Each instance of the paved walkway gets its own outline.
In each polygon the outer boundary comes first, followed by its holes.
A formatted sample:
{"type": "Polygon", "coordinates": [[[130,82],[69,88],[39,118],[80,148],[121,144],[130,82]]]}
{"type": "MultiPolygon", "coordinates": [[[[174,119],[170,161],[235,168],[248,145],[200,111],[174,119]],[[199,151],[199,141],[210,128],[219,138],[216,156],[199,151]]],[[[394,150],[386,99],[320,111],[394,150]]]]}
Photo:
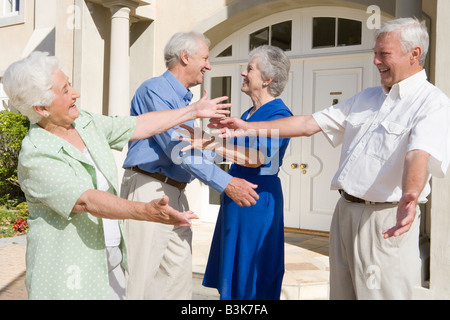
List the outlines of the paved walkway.
{"type": "MultiPolygon", "coordinates": [[[[326,237],[287,232],[285,236],[285,257],[286,271],[284,277],[281,300],[316,300],[328,299],[329,291],[328,237],[326,237]]],[[[6,239],[0,239],[0,300],[27,300],[27,295],[24,282],[26,268],[25,263],[26,239],[25,235],[6,239]]],[[[203,287],[201,283],[206,264],[214,228],[214,224],[196,221],[193,225],[194,230],[193,249],[193,299],[218,299],[217,290],[203,287]]]]}
{"type": "Polygon", "coordinates": [[[24,282],[26,269],[25,264],[26,236],[11,237],[13,238],[0,239],[0,300],[26,300],[28,297],[24,282]]]}

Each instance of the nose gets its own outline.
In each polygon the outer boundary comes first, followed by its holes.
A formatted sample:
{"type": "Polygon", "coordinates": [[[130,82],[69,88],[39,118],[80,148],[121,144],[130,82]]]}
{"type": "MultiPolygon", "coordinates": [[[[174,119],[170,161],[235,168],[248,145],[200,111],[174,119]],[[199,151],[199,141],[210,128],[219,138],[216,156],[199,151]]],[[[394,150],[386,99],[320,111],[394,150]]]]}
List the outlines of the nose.
{"type": "Polygon", "coordinates": [[[375,54],[373,60],[374,65],[378,65],[382,64],[381,59],[380,61],[380,56],[377,54],[375,54]]]}
{"type": "Polygon", "coordinates": [[[206,66],[204,67],[208,70],[211,70],[212,68],[210,64],[209,58],[206,62],[206,66]]]}
{"type": "Polygon", "coordinates": [[[76,99],[80,97],[80,93],[75,89],[73,88],[72,98],[76,99]]]}

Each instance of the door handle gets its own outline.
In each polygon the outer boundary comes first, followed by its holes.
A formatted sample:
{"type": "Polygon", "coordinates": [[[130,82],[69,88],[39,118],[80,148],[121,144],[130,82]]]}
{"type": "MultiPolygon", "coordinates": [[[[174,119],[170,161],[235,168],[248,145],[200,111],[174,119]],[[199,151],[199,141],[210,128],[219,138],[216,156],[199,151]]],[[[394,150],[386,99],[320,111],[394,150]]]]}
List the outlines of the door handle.
{"type": "Polygon", "coordinates": [[[294,170],[298,168],[302,169],[302,174],[306,174],[307,172],[306,167],[307,169],[308,165],[303,163],[300,164],[300,165],[296,163],[292,163],[290,168],[294,170]]]}

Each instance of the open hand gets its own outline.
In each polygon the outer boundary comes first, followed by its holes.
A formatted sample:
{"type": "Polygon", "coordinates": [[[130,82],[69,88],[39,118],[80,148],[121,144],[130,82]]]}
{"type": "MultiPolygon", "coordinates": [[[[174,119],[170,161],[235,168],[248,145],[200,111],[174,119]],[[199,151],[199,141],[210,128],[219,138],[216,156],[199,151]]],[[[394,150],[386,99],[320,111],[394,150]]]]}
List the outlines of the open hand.
{"type": "Polygon", "coordinates": [[[216,134],[220,137],[223,138],[238,137],[242,136],[249,135],[249,131],[247,133],[246,122],[236,117],[227,117],[222,119],[218,118],[214,118],[210,119],[210,123],[208,125],[209,128],[217,128],[211,131],[212,134],[216,134]]]}
{"type": "Polygon", "coordinates": [[[396,225],[391,228],[387,230],[383,231],[383,234],[385,239],[393,236],[396,237],[401,235],[409,231],[414,221],[416,214],[416,209],[417,203],[416,198],[406,195],[401,197],[397,210],[397,221],[396,225]]]}
{"type": "Polygon", "coordinates": [[[180,226],[190,226],[190,219],[198,219],[198,216],[191,211],[184,212],[180,212],[168,205],[169,201],[169,197],[165,195],[160,199],[153,200],[147,204],[146,208],[149,217],[149,221],[157,222],[159,223],[180,226]]]}
{"type": "Polygon", "coordinates": [[[181,152],[185,152],[191,149],[198,149],[203,150],[215,140],[214,136],[207,133],[197,126],[194,121],[194,128],[188,126],[184,124],[181,124],[180,127],[184,129],[176,128],[178,129],[174,130],[184,135],[177,138],[181,141],[189,142],[191,144],[181,149],[181,152]]]}
{"type": "Polygon", "coordinates": [[[223,119],[226,115],[230,114],[230,110],[224,110],[232,107],[230,103],[225,104],[221,104],[221,102],[225,101],[229,98],[225,96],[209,100],[208,99],[208,92],[204,89],[204,95],[199,101],[195,102],[192,106],[196,114],[196,118],[212,118],[223,119]]]}

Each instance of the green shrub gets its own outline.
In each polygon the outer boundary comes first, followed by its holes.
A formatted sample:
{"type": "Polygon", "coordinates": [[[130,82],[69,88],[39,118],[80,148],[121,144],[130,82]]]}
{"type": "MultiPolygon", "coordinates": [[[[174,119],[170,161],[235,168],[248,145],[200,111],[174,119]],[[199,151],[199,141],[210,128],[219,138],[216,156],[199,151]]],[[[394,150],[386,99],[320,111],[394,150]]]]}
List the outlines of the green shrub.
{"type": "Polygon", "coordinates": [[[1,127],[0,134],[0,204],[7,204],[8,201],[16,202],[16,199],[23,199],[24,197],[19,185],[17,178],[17,171],[18,157],[21,147],[21,143],[28,131],[29,125],[28,119],[24,116],[7,110],[0,111],[0,123],[1,127]]]}

